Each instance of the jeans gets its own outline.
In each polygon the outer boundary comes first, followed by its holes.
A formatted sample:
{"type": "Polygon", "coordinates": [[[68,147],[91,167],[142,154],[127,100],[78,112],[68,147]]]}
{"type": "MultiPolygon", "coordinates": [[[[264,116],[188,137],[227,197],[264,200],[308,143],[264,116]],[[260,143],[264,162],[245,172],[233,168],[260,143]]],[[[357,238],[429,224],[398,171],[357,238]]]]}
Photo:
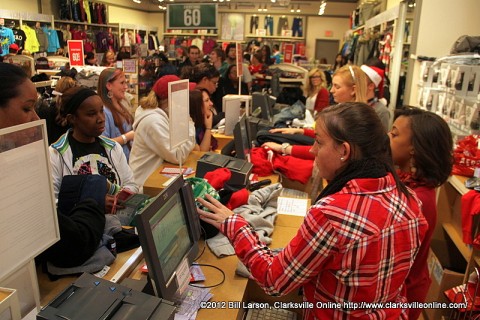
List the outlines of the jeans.
{"type": "Polygon", "coordinates": [[[273,34],[273,17],[271,16],[266,16],[265,19],[264,25],[266,30],[269,30],[269,34],[266,34],[272,36],[273,34]]]}
{"type": "Polygon", "coordinates": [[[296,36],[301,37],[303,36],[303,22],[302,18],[295,18],[293,19],[292,30],[292,36],[296,36]]]}
{"type": "Polygon", "coordinates": [[[250,34],[253,34],[256,29],[258,29],[259,19],[259,17],[257,16],[251,16],[250,21],[250,34]]]}

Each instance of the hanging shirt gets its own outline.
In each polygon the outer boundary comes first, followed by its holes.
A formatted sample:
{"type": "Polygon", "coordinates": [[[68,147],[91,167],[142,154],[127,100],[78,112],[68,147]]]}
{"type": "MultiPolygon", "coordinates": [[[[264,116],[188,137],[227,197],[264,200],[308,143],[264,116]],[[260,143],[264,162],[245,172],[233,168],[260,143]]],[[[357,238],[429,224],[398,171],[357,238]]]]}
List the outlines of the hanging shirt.
{"type": "Polygon", "coordinates": [[[27,37],[24,48],[32,53],[40,51],[39,50],[40,44],[39,44],[36,33],[34,29],[25,24],[20,28],[25,32],[25,33],[27,37]]]}
{"type": "Polygon", "coordinates": [[[20,49],[24,48],[25,42],[27,38],[27,37],[24,31],[20,29],[16,28],[12,29],[15,38],[15,42],[19,47],[20,49]]]}
{"type": "Polygon", "coordinates": [[[45,25],[42,29],[46,36],[48,41],[48,46],[46,51],[52,53],[52,52],[55,53],[60,47],[59,41],[57,33],[54,29],[51,29],[46,26],[45,25]]]}
{"type": "Polygon", "coordinates": [[[4,27],[0,27],[0,39],[1,51],[0,55],[3,56],[9,53],[9,46],[14,43],[15,43],[15,37],[13,32],[12,29],[4,27]]]}

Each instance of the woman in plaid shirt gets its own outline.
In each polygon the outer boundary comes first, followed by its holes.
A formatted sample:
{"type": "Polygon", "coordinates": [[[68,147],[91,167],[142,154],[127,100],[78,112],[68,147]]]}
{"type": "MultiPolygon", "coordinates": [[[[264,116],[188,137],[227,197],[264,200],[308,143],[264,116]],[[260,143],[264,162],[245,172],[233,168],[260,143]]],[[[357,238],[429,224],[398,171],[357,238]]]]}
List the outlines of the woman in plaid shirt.
{"type": "Polygon", "coordinates": [[[332,106],[319,113],[315,131],[315,142],[310,152],[315,154],[315,163],[321,176],[329,182],[307,214],[297,234],[281,252],[274,254],[257,237],[246,221],[226,208],[213,198],[206,196],[209,201],[197,200],[212,212],[197,209],[201,219],[215,226],[229,238],[238,256],[265,292],[271,295],[284,295],[299,287],[303,287],[304,300],[310,302],[313,308],[304,308],[304,319],[408,319],[404,283],[428,226],[421,212],[421,205],[415,194],[410,192],[400,181],[393,167],[388,136],[374,110],[364,103],[352,102],[332,106]]]}

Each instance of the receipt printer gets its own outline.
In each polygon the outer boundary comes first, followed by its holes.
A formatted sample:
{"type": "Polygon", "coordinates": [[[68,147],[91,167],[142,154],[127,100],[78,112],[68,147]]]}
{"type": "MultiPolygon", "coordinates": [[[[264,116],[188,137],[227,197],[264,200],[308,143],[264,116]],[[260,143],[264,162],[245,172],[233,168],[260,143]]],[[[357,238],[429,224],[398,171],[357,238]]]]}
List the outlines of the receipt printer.
{"type": "Polygon", "coordinates": [[[68,287],[38,313],[36,319],[38,320],[67,319],[71,320],[122,319],[150,319],[167,320],[174,319],[175,306],[170,302],[154,296],[149,295],[109,281],[101,279],[88,273],[84,273],[72,284],[68,287]]]}
{"type": "Polygon", "coordinates": [[[208,152],[199,159],[197,163],[196,174],[197,177],[203,178],[205,174],[219,168],[225,168],[230,169],[231,173],[231,179],[227,183],[231,185],[242,186],[247,187],[249,182],[249,177],[251,173],[253,166],[252,164],[245,160],[232,157],[212,152],[208,152]]]}

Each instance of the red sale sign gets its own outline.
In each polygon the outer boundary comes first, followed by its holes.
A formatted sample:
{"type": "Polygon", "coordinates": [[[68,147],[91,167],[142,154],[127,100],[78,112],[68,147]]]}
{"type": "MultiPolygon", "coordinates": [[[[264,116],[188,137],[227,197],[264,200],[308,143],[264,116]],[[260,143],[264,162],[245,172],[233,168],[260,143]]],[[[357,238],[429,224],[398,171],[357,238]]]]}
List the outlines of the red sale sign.
{"type": "Polygon", "coordinates": [[[68,53],[70,62],[70,66],[84,66],[84,60],[83,41],[81,40],[68,40],[68,53]]]}
{"type": "Polygon", "coordinates": [[[293,57],[294,45],[292,44],[285,44],[284,49],[284,63],[292,63],[293,61],[293,57]]]}

